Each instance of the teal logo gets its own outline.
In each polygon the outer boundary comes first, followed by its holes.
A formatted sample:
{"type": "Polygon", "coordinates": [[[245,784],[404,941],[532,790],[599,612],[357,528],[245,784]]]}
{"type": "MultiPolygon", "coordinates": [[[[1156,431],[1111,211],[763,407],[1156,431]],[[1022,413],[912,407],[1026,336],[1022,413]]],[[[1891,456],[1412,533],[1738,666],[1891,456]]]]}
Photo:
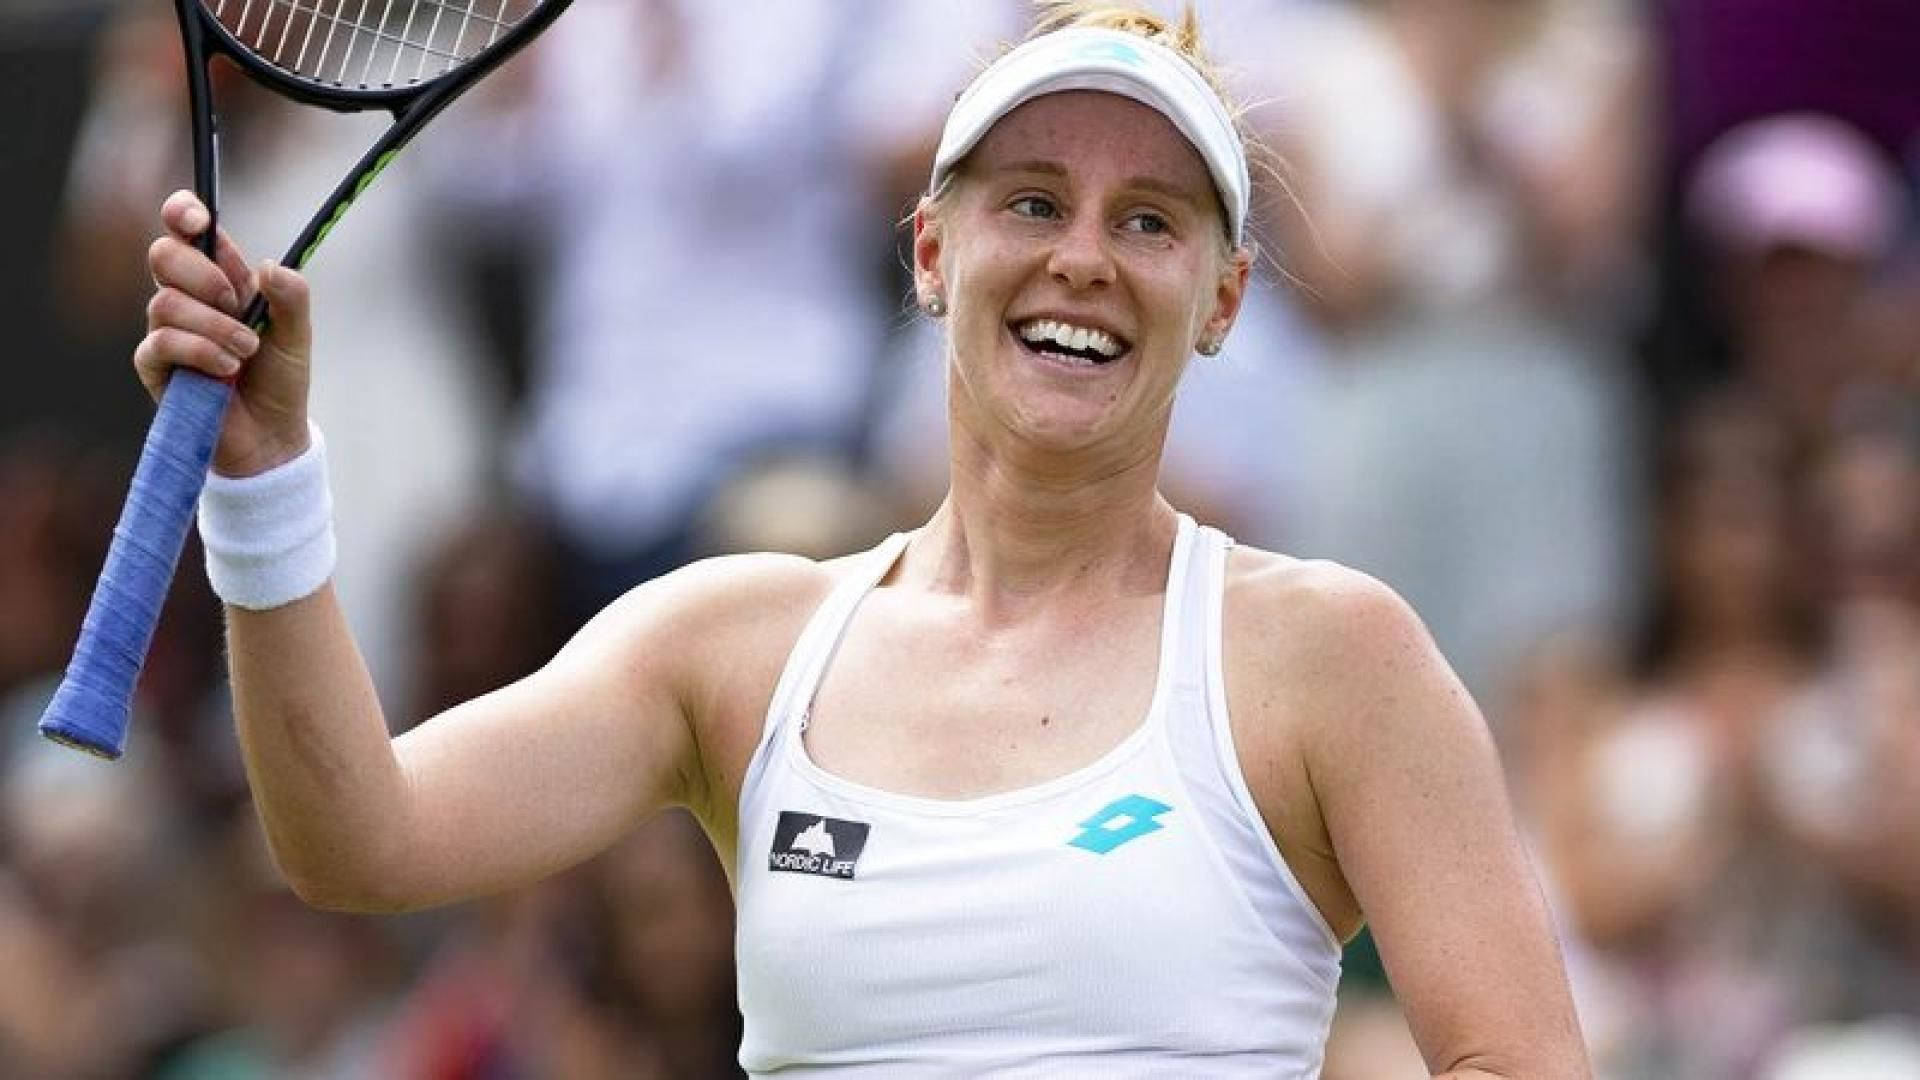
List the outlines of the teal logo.
{"type": "Polygon", "coordinates": [[[1155,818],[1172,810],[1171,806],[1135,793],[1114,801],[1081,823],[1082,832],[1068,844],[1103,856],[1127,842],[1163,828],[1155,818]]]}
{"type": "Polygon", "coordinates": [[[1130,66],[1137,67],[1144,65],[1145,59],[1141,53],[1129,44],[1116,41],[1095,41],[1087,44],[1077,51],[1079,58],[1089,60],[1108,59],[1130,66]]]}

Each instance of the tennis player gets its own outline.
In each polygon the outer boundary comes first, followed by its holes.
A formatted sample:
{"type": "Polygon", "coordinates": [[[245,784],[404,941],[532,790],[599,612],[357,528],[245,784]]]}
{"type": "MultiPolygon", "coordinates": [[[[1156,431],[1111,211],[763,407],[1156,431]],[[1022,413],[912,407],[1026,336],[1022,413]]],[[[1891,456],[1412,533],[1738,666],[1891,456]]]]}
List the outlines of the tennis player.
{"type": "MultiPolygon", "coordinates": [[[[1191,357],[1219,351],[1249,279],[1247,148],[1198,48],[1198,26],[1104,4],[1054,3],[1030,39],[984,71],[953,106],[913,228],[915,286],[924,312],[946,323],[952,482],[946,501],[925,524],[866,553],[822,564],[773,554],[703,561],[640,587],[608,607],[539,673],[392,738],[333,591],[323,442],[307,421],[308,290],[296,273],[263,264],[256,277],[275,314],[262,344],[231,318],[252,277],[230,243],[210,262],[187,242],[207,221],[188,195],[170,198],[150,262],[160,287],[136,367],[152,389],[177,365],[240,377],[201,514],[211,582],[228,604],[235,711],[254,794],[279,866],[303,897],[324,907],[394,912],[511,888],[586,859],[668,804],[696,812],[730,870],[736,895],[743,1066],[752,1074],[899,1077],[1311,1077],[1319,1073],[1345,939],[1369,921],[1430,1070],[1445,1077],[1571,1078],[1589,1075],[1548,915],[1512,822],[1498,762],[1481,717],[1410,609],[1381,584],[1346,569],[1241,547],[1164,502],[1155,485],[1175,393],[1191,357]]],[[[777,364],[778,342],[736,343],[696,362],[777,364]]]]}

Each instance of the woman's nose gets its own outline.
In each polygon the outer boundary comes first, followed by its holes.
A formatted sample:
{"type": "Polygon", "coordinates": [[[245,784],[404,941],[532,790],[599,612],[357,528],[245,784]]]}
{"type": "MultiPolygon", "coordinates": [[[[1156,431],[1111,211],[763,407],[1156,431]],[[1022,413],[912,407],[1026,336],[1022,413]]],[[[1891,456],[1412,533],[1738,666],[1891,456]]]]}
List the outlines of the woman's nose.
{"type": "Polygon", "coordinates": [[[1048,270],[1054,277],[1073,289],[1081,290],[1113,281],[1114,269],[1105,229],[1097,217],[1081,216],[1070,221],[1067,228],[1061,231],[1049,259],[1048,270]]]}

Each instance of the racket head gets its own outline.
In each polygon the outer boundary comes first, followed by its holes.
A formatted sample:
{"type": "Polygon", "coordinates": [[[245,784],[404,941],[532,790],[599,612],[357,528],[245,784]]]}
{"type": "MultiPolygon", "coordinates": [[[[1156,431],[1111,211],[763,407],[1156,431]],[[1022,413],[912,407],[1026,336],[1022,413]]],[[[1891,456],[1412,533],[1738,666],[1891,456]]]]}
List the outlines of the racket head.
{"type": "Polygon", "coordinates": [[[397,112],[444,84],[475,78],[512,54],[568,6],[571,0],[179,0],[184,18],[190,11],[204,35],[205,47],[227,56],[256,80],[295,100],[343,111],[384,108],[397,112]]]}

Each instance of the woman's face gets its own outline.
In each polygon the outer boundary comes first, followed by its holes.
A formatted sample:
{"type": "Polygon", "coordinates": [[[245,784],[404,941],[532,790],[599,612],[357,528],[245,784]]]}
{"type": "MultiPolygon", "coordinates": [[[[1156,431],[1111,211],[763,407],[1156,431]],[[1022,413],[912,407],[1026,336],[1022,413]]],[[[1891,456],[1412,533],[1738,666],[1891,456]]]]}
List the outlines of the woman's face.
{"type": "Polygon", "coordinates": [[[1162,114],[1129,99],[1096,91],[1045,95],[1017,108],[995,126],[973,151],[948,194],[916,215],[916,275],[920,292],[941,295],[949,305],[952,409],[985,438],[999,431],[1052,450],[1158,448],[1186,360],[1203,338],[1225,336],[1244,291],[1249,260],[1243,252],[1228,253],[1218,199],[1200,155],[1162,114]]]}

